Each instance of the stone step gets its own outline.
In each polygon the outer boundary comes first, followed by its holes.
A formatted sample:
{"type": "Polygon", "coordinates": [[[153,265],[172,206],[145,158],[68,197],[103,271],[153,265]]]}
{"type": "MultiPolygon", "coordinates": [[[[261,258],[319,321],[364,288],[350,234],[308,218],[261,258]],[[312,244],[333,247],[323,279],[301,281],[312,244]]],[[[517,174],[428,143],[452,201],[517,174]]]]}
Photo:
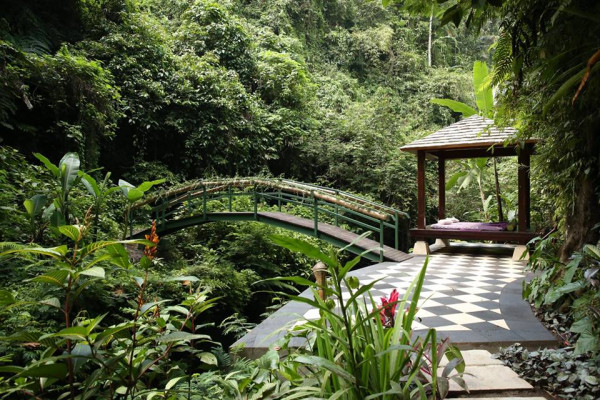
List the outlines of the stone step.
{"type": "MultiPolygon", "coordinates": [[[[524,391],[529,391],[533,389],[532,385],[521,378],[511,369],[503,364],[500,360],[494,359],[489,351],[481,350],[469,350],[467,351],[461,351],[466,365],[463,378],[467,385],[470,394],[480,394],[483,392],[524,391]]],[[[450,383],[450,393],[455,394],[467,394],[467,392],[452,380],[450,383]]],[[[442,360],[441,365],[446,365],[448,360],[442,360]]]]}
{"type": "MultiPolygon", "coordinates": [[[[494,358],[492,358],[492,354],[488,351],[484,350],[462,350],[461,353],[465,362],[466,366],[474,366],[497,365],[504,365],[502,361],[494,358]]],[[[449,362],[445,356],[440,363],[440,366],[445,366],[449,362]]]]}
{"type": "MultiPolygon", "coordinates": [[[[466,365],[465,372],[463,378],[466,383],[470,393],[476,392],[495,391],[533,390],[533,386],[521,378],[509,367],[496,365],[478,366],[472,366],[466,365]]],[[[466,391],[453,381],[450,382],[450,393],[464,392],[466,391]]]]}

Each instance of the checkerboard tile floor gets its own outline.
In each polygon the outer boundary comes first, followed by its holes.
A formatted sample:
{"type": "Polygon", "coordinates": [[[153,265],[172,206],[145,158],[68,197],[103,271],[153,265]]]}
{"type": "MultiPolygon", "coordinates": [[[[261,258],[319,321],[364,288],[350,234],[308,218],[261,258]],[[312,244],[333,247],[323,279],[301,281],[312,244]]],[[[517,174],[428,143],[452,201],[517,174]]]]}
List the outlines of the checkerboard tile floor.
{"type": "MultiPolygon", "coordinates": [[[[518,342],[528,347],[553,346],[557,341],[535,317],[528,303],[521,298],[522,282],[525,277],[524,263],[501,255],[492,255],[453,253],[434,253],[430,258],[422,292],[418,300],[419,310],[413,326],[414,334],[419,335],[429,328],[436,328],[439,339],[448,337],[452,343],[464,349],[487,347],[492,349],[518,342]]],[[[234,344],[244,346],[246,356],[251,357],[261,354],[280,338],[289,327],[300,322],[303,317],[309,319],[318,318],[318,312],[303,302],[289,302],[234,344]]],[[[402,295],[425,262],[425,256],[415,256],[400,263],[384,262],[353,271],[349,274],[358,277],[362,283],[378,280],[371,291],[374,300],[379,303],[380,297],[387,296],[396,288],[402,295]]],[[[297,338],[291,345],[298,346],[305,345],[302,338],[297,338]]],[[[301,296],[311,297],[312,293],[306,290],[301,296]]]]}
{"type": "MultiPolygon", "coordinates": [[[[430,257],[425,280],[419,300],[419,310],[413,328],[415,332],[435,327],[439,332],[478,331],[495,331],[500,330],[509,331],[509,327],[504,319],[500,309],[501,292],[507,284],[525,276],[523,263],[509,258],[498,257],[448,254],[438,254],[430,257]]],[[[381,297],[387,297],[396,288],[402,296],[411,282],[421,269],[424,262],[424,257],[415,257],[409,260],[397,264],[385,263],[375,271],[371,267],[353,273],[365,284],[379,279],[370,292],[377,303],[381,297]]],[[[310,309],[303,314],[306,319],[318,318],[318,310],[310,309]]]]}

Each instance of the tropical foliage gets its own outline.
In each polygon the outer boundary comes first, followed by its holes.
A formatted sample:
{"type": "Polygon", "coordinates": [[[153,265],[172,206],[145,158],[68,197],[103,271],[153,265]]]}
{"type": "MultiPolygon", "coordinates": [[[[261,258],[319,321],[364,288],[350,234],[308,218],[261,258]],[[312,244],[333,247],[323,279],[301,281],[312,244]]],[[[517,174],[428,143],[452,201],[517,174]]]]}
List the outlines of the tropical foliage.
{"type": "Polygon", "coordinates": [[[448,340],[438,343],[435,329],[430,329],[424,336],[412,337],[412,326],[418,307],[417,302],[408,299],[419,299],[427,267],[427,261],[401,298],[395,289],[389,299],[382,299],[382,304],[378,305],[368,292],[378,280],[362,285],[356,276],[349,276],[349,271],[359,262],[360,256],[343,265],[338,261],[335,253],[323,253],[308,243],[276,235],[273,240],[280,245],[294,251],[299,251],[325,264],[330,280],[324,285],[296,277],[275,279],[303,284],[313,288],[314,299],[297,296],[289,296],[293,300],[308,304],[319,311],[320,317],[295,326],[287,337],[284,349],[291,338],[304,337],[308,343],[306,351],[290,356],[290,361],[303,366],[309,370],[301,385],[294,391],[312,393],[320,398],[368,399],[421,398],[445,398],[449,391],[449,383],[452,379],[465,388],[462,378],[464,362],[458,349],[449,345],[448,340]],[[439,367],[445,355],[449,361],[445,366],[439,367]],[[343,294],[346,290],[349,297],[345,299],[343,294]],[[461,373],[452,374],[455,369],[461,373]]]}
{"type": "MultiPolygon", "coordinates": [[[[160,239],[158,254],[151,261],[132,249],[137,261],[125,260],[122,243],[131,221],[149,228],[150,218],[131,216],[132,204],[160,186],[171,187],[189,179],[243,175],[281,176],[355,192],[416,215],[415,159],[398,148],[477,110],[490,117],[491,87],[496,87],[494,121],[519,128],[522,138],[542,138],[532,165],[532,223],[538,231],[556,228],[555,238],[538,244],[531,265],[540,274],[525,291],[546,312],[565,312],[578,353],[594,354],[598,329],[595,245],[600,237],[594,226],[600,222],[598,113],[599,5],[593,0],[372,1],[352,0],[315,1],[103,0],[44,1],[4,1],[0,23],[0,238],[5,243],[1,270],[4,277],[0,335],[8,339],[1,342],[3,389],[47,397],[87,393],[91,396],[176,396],[187,390],[199,398],[266,397],[304,387],[317,393],[314,383],[294,376],[282,383],[280,375],[297,371],[298,364],[278,364],[279,354],[273,350],[257,361],[233,360],[216,342],[227,345],[283,302],[283,296],[265,293],[283,288],[267,278],[286,275],[308,278],[311,258],[275,246],[268,237],[279,230],[252,223],[237,225],[218,223],[189,229],[160,239]],[[205,336],[165,342],[164,335],[185,333],[205,336]],[[471,89],[471,67],[477,59],[476,74],[484,84],[471,89]],[[104,242],[112,243],[79,257],[85,247],[104,242]],[[142,312],[141,305],[173,298],[142,312]],[[103,333],[123,325],[129,328],[103,337],[103,333]],[[430,99],[452,99],[433,104],[430,99]]],[[[472,168],[449,167],[450,174],[462,171],[448,197],[448,212],[462,219],[503,216],[487,195],[495,191],[488,164],[481,161],[472,168]]],[[[499,161],[497,171],[503,189],[502,204],[510,222],[515,216],[516,164],[499,161]]],[[[328,378],[327,394],[342,388],[356,397],[352,379],[334,381],[328,369],[315,365],[313,377],[328,378]]],[[[403,389],[443,393],[444,378],[429,386],[415,376],[403,389]]],[[[436,216],[434,170],[427,170],[428,220],[436,216]]],[[[432,335],[418,351],[427,371],[435,340],[432,335]]],[[[383,324],[368,325],[377,333],[391,332],[391,315],[385,314],[383,324]]],[[[369,350],[361,347],[357,353],[344,353],[346,368],[369,350]]],[[[314,351],[337,351],[317,329],[323,347],[314,351]]],[[[332,249],[314,240],[310,241],[326,254],[332,249]]],[[[360,314],[371,313],[357,304],[348,307],[360,314]]]]}
{"type": "Polygon", "coordinates": [[[600,268],[600,248],[595,245],[585,245],[581,251],[575,253],[567,263],[563,263],[557,256],[558,239],[556,233],[545,240],[540,240],[533,253],[530,263],[532,270],[539,273],[525,286],[523,295],[535,304],[539,308],[560,310],[566,318],[565,322],[568,326],[569,336],[567,342],[574,344],[575,355],[584,354],[589,352],[600,353],[600,290],[599,272],[600,268]]]}

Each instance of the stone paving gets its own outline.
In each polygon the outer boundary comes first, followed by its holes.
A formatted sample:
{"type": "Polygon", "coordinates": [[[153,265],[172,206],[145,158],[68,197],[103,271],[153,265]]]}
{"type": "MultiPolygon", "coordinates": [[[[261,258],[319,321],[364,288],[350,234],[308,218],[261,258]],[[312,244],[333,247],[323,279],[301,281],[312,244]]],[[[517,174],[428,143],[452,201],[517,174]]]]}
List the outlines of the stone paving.
{"type": "MultiPolygon", "coordinates": [[[[527,396],[534,394],[532,385],[521,378],[511,369],[503,364],[500,360],[494,359],[489,351],[481,350],[467,350],[462,352],[465,363],[465,373],[463,377],[468,388],[468,392],[461,388],[451,380],[449,399],[456,398],[463,398],[476,399],[484,396],[489,399],[490,397],[498,399],[516,399],[524,397],[505,397],[504,394],[527,396]]],[[[441,366],[447,363],[442,361],[441,366]]]]}
{"type": "MultiPolygon", "coordinates": [[[[521,296],[522,283],[525,278],[524,262],[512,260],[509,256],[494,254],[475,254],[437,253],[430,256],[425,280],[419,302],[419,312],[413,326],[416,336],[430,328],[436,328],[439,338],[449,337],[452,343],[463,349],[485,348],[495,351],[500,347],[518,342],[530,348],[556,345],[556,340],[534,316],[529,305],[521,296]]],[[[277,340],[284,335],[286,329],[302,318],[312,319],[318,317],[317,311],[302,303],[290,302],[260,324],[234,345],[244,345],[243,355],[252,358],[260,356],[277,340]]],[[[425,256],[415,256],[401,263],[383,262],[350,272],[365,284],[379,278],[371,293],[376,300],[397,288],[401,294],[425,263],[425,256]]],[[[302,296],[312,296],[311,292],[305,291],[302,296]]]]}

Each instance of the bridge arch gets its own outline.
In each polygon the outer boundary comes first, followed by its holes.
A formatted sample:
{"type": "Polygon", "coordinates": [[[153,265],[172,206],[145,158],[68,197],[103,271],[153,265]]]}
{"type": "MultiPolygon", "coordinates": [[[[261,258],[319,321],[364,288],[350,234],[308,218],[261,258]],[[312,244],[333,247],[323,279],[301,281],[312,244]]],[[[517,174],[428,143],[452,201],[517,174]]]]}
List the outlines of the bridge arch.
{"type": "Polygon", "coordinates": [[[408,246],[408,215],[396,209],[351,193],[316,185],[283,179],[261,178],[232,178],[230,179],[202,180],[187,183],[183,186],[160,193],[134,205],[130,219],[130,237],[143,237],[148,229],[134,232],[135,213],[150,213],[150,218],[157,220],[157,232],[164,235],[189,227],[217,221],[256,221],[313,236],[340,247],[354,243],[346,249],[358,255],[369,249],[365,257],[374,261],[401,261],[409,257],[404,251],[408,246]],[[356,239],[365,231],[373,232],[374,238],[356,239]],[[265,212],[265,205],[270,208],[265,212]]]}

